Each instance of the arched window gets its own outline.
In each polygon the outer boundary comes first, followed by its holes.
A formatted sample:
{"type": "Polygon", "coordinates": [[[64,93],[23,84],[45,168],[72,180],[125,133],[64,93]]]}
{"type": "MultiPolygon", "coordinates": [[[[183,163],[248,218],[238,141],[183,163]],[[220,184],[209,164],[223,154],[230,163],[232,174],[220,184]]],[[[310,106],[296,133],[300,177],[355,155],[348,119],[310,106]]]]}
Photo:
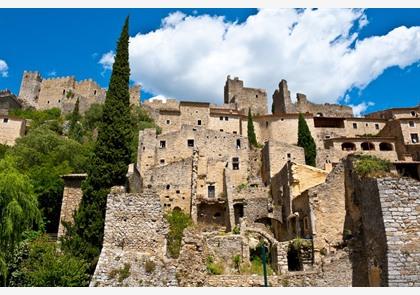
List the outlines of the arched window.
{"type": "Polygon", "coordinates": [[[379,149],[382,151],[392,151],[393,149],[393,145],[391,143],[383,142],[379,144],[379,149]]]}
{"type": "Polygon", "coordinates": [[[361,143],[361,146],[362,150],[375,150],[375,147],[373,143],[369,142],[365,142],[361,143]]]}
{"type": "Polygon", "coordinates": [[[348,142],[343,142],[341,146],[343,151],[355,151],[356,149],[356,145],[354,143],[348,142]]]}
{"type": "Polygon", "coordinates": [[[315,115],[318,117],[323,117],[323,113],[319,112],[315,115]]]}

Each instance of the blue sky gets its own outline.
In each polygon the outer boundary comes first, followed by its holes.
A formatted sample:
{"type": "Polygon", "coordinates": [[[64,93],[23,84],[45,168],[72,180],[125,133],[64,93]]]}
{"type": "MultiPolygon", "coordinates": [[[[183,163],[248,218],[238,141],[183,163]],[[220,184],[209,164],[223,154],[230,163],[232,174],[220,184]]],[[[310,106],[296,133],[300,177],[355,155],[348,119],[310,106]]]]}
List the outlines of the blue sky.
{"type": "Polygon", "coordinates": [[[105,88],[109,79],[109,62],[100,58],[114,50],[125,16],[130,15],[131,56],[133,80],[144,85],[143,98],[154,96],[174,97],[181,99],[221,102],[224,81],[228,74],[241,77],[249,87],[266,88],[269,99],[279,80],[286,79],[293,94],[300,92],[308,94],[309,99],[319,102],[339,102],[358,106],[358,111],[373,111],[385,108],[420,104],[420,47],[415,44],[414,36],[420,39],[420,9],[371,9],[355,12],[337,10],[319,13],[315,11],[297,14],[293,10],[283,14],[264,13],[254,9],[0,9],[0,34],[2,41],[0,48],[0,59],[7,64],[7,75],[4,66],[2,73],[0,64],[0,89],[9,88],[17,95],[23,70],[38,70],[45,77],[74,75],[77,80],[92,78],[105,88]],[[282,33],[282,27],[288,27],[290,39],[277,37],[282,33]],[[325,48],[329,37],[331,47],[325,48]],[[390,34],[396,28],[403,29],[390,34]],[[317,39],[325,39],[321,44],[317,39]]]}

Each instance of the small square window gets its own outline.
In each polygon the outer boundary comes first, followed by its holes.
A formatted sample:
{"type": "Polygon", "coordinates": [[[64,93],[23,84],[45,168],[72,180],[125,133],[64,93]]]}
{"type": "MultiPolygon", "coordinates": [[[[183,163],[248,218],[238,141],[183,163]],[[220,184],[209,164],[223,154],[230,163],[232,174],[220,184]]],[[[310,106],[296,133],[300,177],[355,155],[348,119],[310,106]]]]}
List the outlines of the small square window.
{"type": "Polygon", "coordinates": [[[165,160],[164,159],[160,159],[160,164],[165,164],[165,160]]]}
{"type": "Polygon", "coordinates": [[[379,124],[376,123],[375,125],[375,129],[379,130],[380,129],[379,124]]]}
{"type": "Polygon", "coordinates": [[[201,120],[198,120],[197,123],[197,125],[201,125],[201,120]]]}
{"type": "Polygon", "coordinates": [[[223,117],[221,115],[219,119],[222,121],[223,121],[223,117]]]}
{"type": "Polygon", "coordinates": [[[165,140],[161,140],[160,143],[160,148],[166,148],[166,141],[165,140]]]}
{"type": "Polygon", "coordinates": [[[213,185],[209,185],[208,188],[208,198],[215,198],[215,186],[213,185]]]}
{"type": "Polygon", "coordinates": [[[170,120],[166,120],[166,124],[170,125],[169,124],[172,122],[170,120]]]}
{"type": "Polygon", "coordinates": [[[233,134],[237,134],[237,131],[233,131],[233,134]]]}
{"type": "Polygon", "coordinates": [[[414,121],[409,121],[409,127],[415,127],[415,125],[414,121]]]}
{"type": "Polygon", "coordinates": [[[225,117],[225,121],[228,121],[229,118],[227,117],[225,117]]]}
{"type": "Polygon", "coordinates": [[[179,194],[180,194],[180,190],[176,190],[176,193],[179,194]]]}
{"type": "Polygon", "coordinates": [[[187,146],[190,147],[194,147],[194,140],[192,139],[188,139],[187,142],[187,146]]]}
{"type": "Polygon", "coordinates": [[[368,127],[368,123],[366,123],[366,127],[368,127]]]}
{"type": "Polygon", "coordinates": [[[8,123],[8,118],[4,118],[3,121],[4,123],[8,123]]]}
{"type": "Polygon", "coordinates": [[[412,143],[419,143],[419,141],[418,134],[416,133],[412,134],[410,134],[412,143]]]}
{"type": "Polygon", "coordinates": [[[238,157],[234,157],[233,159],[232,157],[232,169],[235,170],[239,170],[239,159],[238,157]]]}
{"type": "Polygon", "coordinates": [[[353,123],[353,129],[357,129],[357,123],[353,123]]]}
{"type": "Polygon", "coordinates": [[[225,130],[221,129],[220,128],[220,132],[223,132],[225,130]]]}

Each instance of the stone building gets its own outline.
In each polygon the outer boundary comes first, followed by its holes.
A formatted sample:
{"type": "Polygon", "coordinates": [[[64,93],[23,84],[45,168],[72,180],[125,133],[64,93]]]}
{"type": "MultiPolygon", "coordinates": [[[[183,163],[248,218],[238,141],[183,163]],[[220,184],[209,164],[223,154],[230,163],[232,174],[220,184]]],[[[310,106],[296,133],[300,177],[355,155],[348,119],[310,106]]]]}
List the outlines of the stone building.
{"type": "Polygon", "coordinates": [[[19,109],[22,107],[21,103],[17,100],[16,96],[8,90],[7,89],[5,90],[0,90],[0,115],[7,115],[10,109],[19,109]]]}
{"type": "MultiPolygon", "coordinates": [[[[248,264],[257,256],[261,247],[266,249],[269,264],[278,277],[270,281],[281,286],[280,280],[293,277],[298,270],[309,282],[293,285],[413,285],[418,278],[413,272],[413,261],[417,261],[416,235],[419,231],[415,196],[410,186],[417,188],[420,177],[420,162],[418,146],[418,118],[407,110],[355,118],[349,107],[328,104],[320,105],[309,102],[304,95],[299,94],[296,103],[292,103],[286,81],[282,80],[273,96],[273,114],[268,114],[265,90],[243,87],[243,81],[227,77],[224,104],[218,105],[204,102],[147,100],[142,105],[163,131],[159,134],[153,129],[140,130],[137,160],[129,169],[127,188],[114,188],[108,197],[104,247],[91,285],[107,286],[120,284],[113,274],[131,261],[136,261],[136,265],[131,264],[132,275],[122,282],[131,286],[143,284],[157,286],[171,285],[192,286],[213,285],[219,282],[232,286],[246,285],[232,262],[233,257],[239,256],[244,265],[248,264]],[[360,154],[370,155],[390,161],[393,165],[393,172],[413,178],[402,183],[397,180],[377,180],[376,184],[363,187],[348,175],[349,167],[345,159],[360,154]],[[179,259],[168,259],[165,248],[167,229],[164,214],[174,210],[180,210],[190,215],[195,227],[185,230],[179,259]],[[305,165],[304,149],[297,146],[299,113],[303,113],[317,148],[316,167],[305,165]],[[390,216],[381,204],[383,194],[385,202],[409,212],[409,218],[398,225],[403,231],[403,237],[391,236],[396,226],[392,221],[388,229],[389,217],[399,219],[390,208],[390,216]],[[378,233],[371,235],[379,238],[372,248],[362,252],[361,247],[367,244],[366,231],[349,242],[349,237],[362,228],[370,231],[370,217],[375,225],[385,224],[378,233]],[[207,273],[206,266],[208,256],[226,266],[225,275],[219,281],[207,273]],[[252,109],[255,134],[261,147],[256,148],[249,145],[247,135],[247,109],[252,109]],[[157,270],[149,274],[145,268],[146,261],[154,261],[157,270]],[[391,191],[401,197],[401,204],[391,198],[391,191]],[[397,280],[397,272],[404,275],[404,279],[397,280]],[[366,199],[364,188],[372,197],[366,199]],[[369,217],[364,216],[371,210],[374,214],[369,217]],[[387,246],[391,254],[383,253],[387,246]],[[408,198],[402,191],[409,190],[408,198]]],[[[71,185],[66,183],[62,214],[63,220],[68,214],[67,204],[77,204],[70,199],[71,185]]]]}
{"type": "Polygon", "coordinates": [[[8,145],[13,146],[18,138],[22,137],[25,133],[26,127],[26,120],[17,118],[11,117],[7,115],[1,115],[0,113],[0,144],[8,145]]]}
{"type": "MultiPolygon", "coordinates": [[[[79,99],[79,109],[82,114],[94,103],[104,103],[106,94],[106,89],[100,87],[96,82],[91,79],[76,81],[74,76],[50,78],[45,79],[37,72],[31,72],[25,71],[23,74],[18,98],[24,107],[33,107],[37,109],[42,109],[59,108],[62,112],[67,113],[71,112],[74,108],[77,99],[79,99]]],[[[130,88],[130,103],[133,105],[140,105],[140,84],[130,88]]]]}

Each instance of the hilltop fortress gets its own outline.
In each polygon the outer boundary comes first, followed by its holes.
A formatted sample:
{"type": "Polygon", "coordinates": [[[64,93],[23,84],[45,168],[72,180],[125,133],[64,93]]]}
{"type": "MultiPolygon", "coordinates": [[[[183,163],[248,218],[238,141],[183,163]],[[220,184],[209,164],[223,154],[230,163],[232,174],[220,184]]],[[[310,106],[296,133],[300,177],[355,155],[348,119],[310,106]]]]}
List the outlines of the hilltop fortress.
{"type": "MultiPolygon", "coordinates": [[[[23,106],[27,107],[31,106],[37,109],[42,109],[59,108],[62,112],[67,113],[72,112],[77,99],[79,99],[79,109],[82,114],[94,103],[102,103],[105,101],[106,89],[100,87],[96,82],[91,79],[79,81],[76,81],[74,76],[58,77],[45,79],[37,72],[32,72],[24,71],[18,97],[23,106]]],[[[139,105],[140,99],[140,85],[130,88],[130,104],[139,105]]]]}

